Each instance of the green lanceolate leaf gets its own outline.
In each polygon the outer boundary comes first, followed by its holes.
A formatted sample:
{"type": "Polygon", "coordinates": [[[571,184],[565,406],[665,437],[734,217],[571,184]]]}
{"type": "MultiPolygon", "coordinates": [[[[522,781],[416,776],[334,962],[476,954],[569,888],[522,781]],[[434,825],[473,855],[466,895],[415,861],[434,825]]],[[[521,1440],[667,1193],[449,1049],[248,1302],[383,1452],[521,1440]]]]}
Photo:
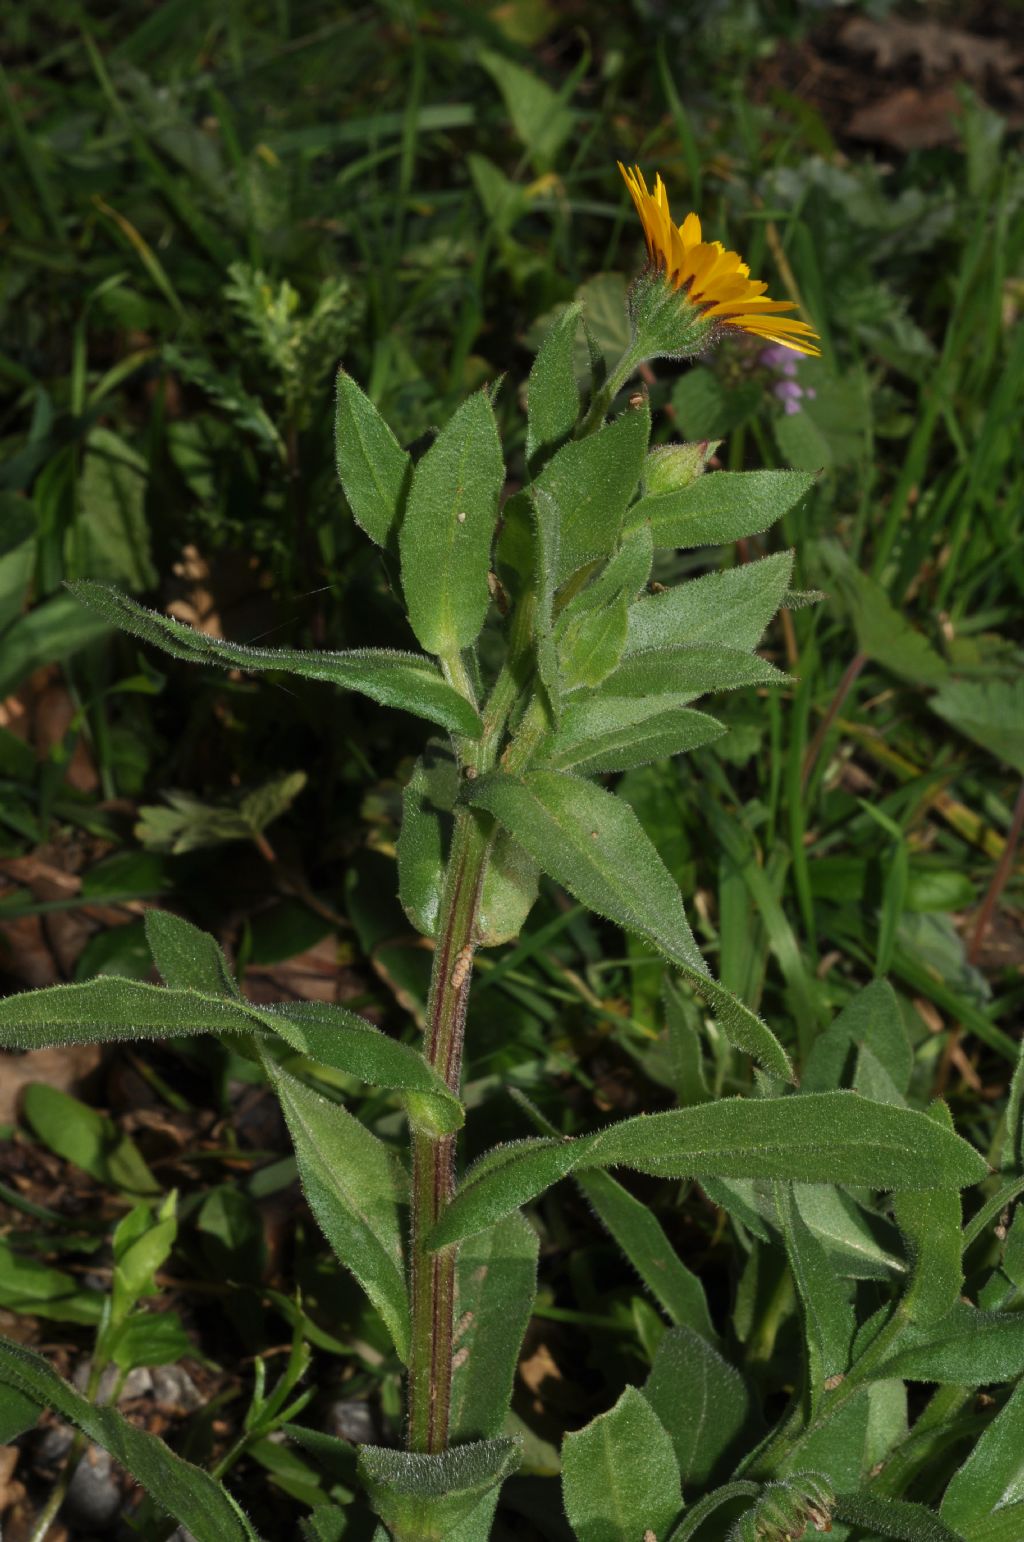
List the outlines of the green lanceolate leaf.
{"type": "Polygon", "coordinates": [[[519,777],[495,775],[470,784],[466,795],[473,804],[485,808],[513,835],[549,875],[595,912],[647,938],[682,972],[709,1003],[725,1033],[739,1047],[756,1057],[774,1076],[791,1077],[788,1058],[768,1028],[710,976],[690,932],[679,891],[632,809],[612,794],[578,778],[558,772],[535,771],[519,777]]]}
{"type": "Polygon", "coordinates": [[[198,1542],[258,1542],[257,1534],[228,1492],[210,1474],[175,1455],[161,1440],[129,1424],[114,1408],[95,1406],[59,1377],[44,1360],[25,1348],[0,1340],[0,1381],[43,1407],[48,1407],[71,1422],[91,1440],[105,1448],[141,1483],[154,1501],[190,1531],[198,1542]]]}
{"type": "Polygon", "coordinates": [[[962,1535],[921,1505],[900,1500],[889,1499],[866,1493],[837,1495],[835,1513],[837,1519],[896,1542],[966,1542],[962,1535]]]}
{"type": "Polygon", "coordinates": [[[399,539],[403,589],[411,625],[421,645],[429,652],[448,657],[473,643],[482,627],[489,601],[488,573],[499,498],[504,479],[504,465],[495,417],[486,393],[478,391],[463,403],[415,468],[399,539]]]}
{"type": "Polygon", "coordinates": [[[359,1451],[359,1473],[375,1510],[389,1530],[395,1542],[448,1542],[455,1530],[519,1464],[519,1448],[512,1440],[488,1440],[466,1445],[454,1445],[441,1454],[413,1453],[365,1445],[359,1451]]]}
{"type": "Polygon", "coordinates": [[[541,748],[540,759],[555,770],[572,770],[581,776],[625,770],[688,751],[715,740],[727,731],[715,718],[684,706],[673,696],[623,697],[595,696],[588,693],[568,703],[555,732],[541,748]]]}
{"type": "Polygon", "coordinates": [[[495,947],[517,939],[538,896],[540,869],[533,857],[504,830],[498,830],[494,838],[481,892],[477,926],[477,941],[481,947],[495,947]]]}
{"type": "Polygon", "coordinates": [[[917,1111],[872,1102],[853,1093],[839,1092],[766,1099],[732,1098],[618,1122],[595,1134],[576,1138],[527,1140],[492,1150],[471,1169],[431,1238],[432,1248],[445,1246],[496,1222],[570,1173],[621,1165],[659,1177],[779,1179],[899,1190],[962,1187],[983,1180],[988,1167],[967,1143],[917,1111]]]}
{"type": "Polygon", "coordinates": [[[0,1371],[0,1444],[7,1445],[12,1443],[22,1434],[33,1428],[43,1410],[41,1404],[13,1386],[3,1381],[0,1371]]]}
{"type": "Polygon", "coordinates": [[[354,518],[367,535],[380,546],[387,545],[398,519],[411,475],[411,459],[398,443],[388,425],[363,391],[344,370],[338,370],[335,427],[335,453],[338,476],[354,518]]]}
{"type": "Polygon", "coordinates": [[[68,1044],[175,1037],[207,1032],[217,1035],[273,1033],[317,1063],[354,1075],[374,1086],[401,1091],[427,1100],[418,1111],[435,1132],[456,1130],[462,1122],[461,1105],[413,1048],[391,1039],[364,1019],[332,1004],[298,1003],[264,1008],[230,994],[220,972],[226,965],[215,942],[176,917],[155,920],[153,911],[149,922],[159,963],[173,978],[189,972],[208,979],[211,989],[165,988],[119,977],[102,976],[84,983],[43,988],[0,999],[0,1047],[37,1048],[68,1044]],[[190,962],[185,956],[192,935],[199,939],[190,962]]]}
{"type": "Polygon", "coordinates": [[[903,1021],[897,997],[888,981],[877,979],[858,993],[813,1044],[801,1077],[801,1083],[806,1091],[825,1090],[843,1085],[860,1048],[867,1047],[885,1068],[898,1092],[903,1093],[908,1087],[913,1065],[913,1052],[903,1021]]]}
{"type": "Polygon", "coordinates": [[[801,1304],[807,1357],[808,1399],[812,1418],[816,1412],[828,1378],[846,1373],[855,1329],[854,1314],[846,1284],[836,1273],[826,1252],[805,1222],[796,1206],[791,1185],[778,1182],[774,1185],[776,1212],[791,1271],[801,1304]]]}
{"type": "Polygon", "coordinates": [[[1020,1382],[996,1417],[982,1434],[968,1456],[949,1482],[940,1507],[942,1517],[949,1525],[960,1528],[973,1540],[976,1524],[985,1522],[994,1512],[1007,1505],[1016,1505],[1024,1517],[1024,1382],[1020,1382]]]}
{"type": "Polygon", "coordinates": [[[793,564],[793,553],[785,552],[699,577],[658,594],[643,597],[630,607],[626,653],[685,644],[722,644],[740,650],[755,648],[787,592],[793,564]]]}
{"type": "Polygon", "coordinates": [[[567,692],[600,683],[617,665],[626,642],[629,605],[646,582],[650,572],[653,552],[647,532],[642,531],[629,538],[596,578],[572,597],[560,614],[555,632],[561,688],[567,692]]]}
{"type": "Polygon", "coordinates": [[[1012,1381],[1024,1374],[1024,1313],[1014,1312],[981,1311],[960,1301],[944,1319],[921,1326],[910,1325],[896,1343],[892,1353],[872,1369],[879,1378],[901,1377],[907,1380],[933,1382],[950,1385],[971,1386],[1012,1381]]]}
{"type": "Polygon", "coordinates": [[[462,1106],[437,1072],[432,1069],[414,1047],[390,1038],[374,1025],[336,1004],[307,1001],[281,1004],[261,1010],[260,1020],[316,1065],[327,1067],[355,1076],[371,1086],[402,1091],[415,1101],[414,1123],[428,1127],[434,1133],[452,1133],[463,1124],[462,1106]]]}
{"type": "Polygon", "coordinates": [[[409,1306],[405,1280],[398,1208],[400,1189],[393,1157],[387,1147],[342,1107],[320,1096],[264,1057],[264,1065],[278,1095],[293,1143],[301,1179],[309,1205],[338,1260],[355,1276],[385,1322],[400,1358],[407,1359],[409,1344],[409,1306]]]}
{"type": "Polygon", "coordinates": [[[707,473],[680,490],[641,498],[629,511],[625,528],[633,529],[644,523],[649,524],[655,547],[693,547],[724,544],[767,530],[803,497],[815,480],[812,473],[790,471],[721,472],[707,473]]]}
{"type": "MultiPolygon", "coordinates": [[[[548,698],[549,707],[557,721],[561,711],[561,692],[557,650],[554,635],[554,607],[560,560],[560,511],[554,497],[537,483],[530,488],[530,504],[533,520],[533,568],[534,638],[538,673],[548,698]]],[[[506,507],[506,529],[508,524],[506,507]]]]}
{"type": "Polygon", "coordinates": [[[527,388],[527,428],[526,449],[527,461],[532,466],[538,456],[558,446],[570,433],[579,414],[580,400],[574,366],[574,359],[581,304],[577,301],[569,305],[556,320],[544,337],[530,372],[527,388]]]}
{"type": "Polygon", "coordinates": [[[168,911],[150,908],[145,915],[146,937],[156,966],[166,985],[175,990],[193,989],[209,996],[239,999],[239,992],[223,951],[212,936],[168,911]]]}
{"type": "Polygon", "coordinates": [[[663,1542],[683,1505],[679,1470],[668,1433],[643,1395],[635,1387],[627,1387],[615,1407],[564,1439],[562,1458],[562,1489],[566,1513],[579,1542],[638,1542],[648,1534],[663,1542]]]}
{"type": "Polygon", "coordinates": [[[451,826],[451,820],[460,782],[458,765],[448,744],[432,740],[415,764],[412,775],[403,792],[401,826],[397,846],[400,901],[412,924],[426,936],[434,936],[437,928],[451,826]]]}
{"type": "Polygon", "coordinates": [[[455,1322],[455,1352],[451,1401],[450,1438],[456,1442],[500,1435],[508,1409],[519,1353],[535,1300],[539,1238],[524,1218],[514,1214],[466,1242],[458,1255],[455,1322]]]}
{"type": "Polygon", "coordinates": [[[170,1037],[207,1032],[218,1034],[253,1031],[254,1021],[249,1009],[242,1003],[193,991],[171,990],[120,977],[100,976],[91,981],[27,991],[0,1000],[0,1046],[32,1049],[58,1045],[170,1037]]]}
{"type": "Polygon", "coordinates": [[[629,499],[641,476],[650,430],[650,414],[646,404],[638,409],[630,409],[611,424],[584,439],[567,443],[550,460],[535,485],[551,496],[559,511],[559,547],[557,579],[560,584],[587,562],[608,555],[617,545],[629,499]]]}
{"type": "Polygon", "coordinates": [[[646,1286],[675,1325],[685,1324],[709,1343],[718,1339],[709,1314],[704,1288],[699,1279],[680,1260],[653,1211],[634,1197],[608,1174],[597,1170],[577,1175],[577,1183],[646,1286]]]}
{"type": "Polygon", "coordinates": [[[643,1394],[670,1436],[685,1490],[692,1486],[701,1489],[734,1466],[740,1451],[737,1443],[753,1416],[753,1405],[749,1390],[737,1370],[704,1337],[686,1326],[675,1326],[660,1340],[643,1394]]]}
{"type": "Polygon", "coordinates": [[[682,702],[691,701],[705,694],[755,685],[782,685],[789,682],[789,677],[758,655],[719,644],[693,644],[636,652],[623,657],[618,667],[601,682],[600,694],[621,697],[675,696],[682,702]]]}
{"type": "Polygon", "coordinates": [[[368,649],[339,653],[256,647],[208,637],[191,627],[135,603],[109,586],[85,580],[67,585],[77,599],[115,625],[183,660],[241,669],[254,674],[276,671],[325,682],[362,693],[383,704],[409,711],[451,731],[477,738],[483,726],[470,703],[444,680],[436,666],[426,657],[384,649],[368,649]]]}

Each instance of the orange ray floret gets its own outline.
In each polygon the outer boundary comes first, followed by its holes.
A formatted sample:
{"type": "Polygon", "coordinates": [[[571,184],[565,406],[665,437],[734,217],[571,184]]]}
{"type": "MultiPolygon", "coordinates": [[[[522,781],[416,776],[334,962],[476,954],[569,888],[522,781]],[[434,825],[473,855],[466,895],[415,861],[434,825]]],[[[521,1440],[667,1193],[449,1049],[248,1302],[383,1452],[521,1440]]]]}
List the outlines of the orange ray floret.
{"type": "Polygon", "coordinates": [[[737,252],[727,251],[719,241],[704,242],[699,217],[691,212],[678,227],[672,221],[667,192],[659,173],[652,194],[638,165],[629,169],[618,163],[640,218],[651,266],[665,273],[666,281],[709,317],[759,338],[808,355],[818,356],[817,335],[807,322],[781,313],[797,309],[793,302],[770,300],[765,293],[767,286],[750,278],[750,271],[737,252]]]}

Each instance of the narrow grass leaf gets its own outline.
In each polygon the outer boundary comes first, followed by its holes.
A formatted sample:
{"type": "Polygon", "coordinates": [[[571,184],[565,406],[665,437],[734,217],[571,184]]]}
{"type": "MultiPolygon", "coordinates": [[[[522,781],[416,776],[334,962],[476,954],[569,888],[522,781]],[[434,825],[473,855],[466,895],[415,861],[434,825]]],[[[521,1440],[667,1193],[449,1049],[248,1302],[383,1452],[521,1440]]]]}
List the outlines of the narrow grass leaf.
{"type": "Polygon", "coordinates": [[[257,1534],[229,1493],[210,1474],[177,1456],[159,1439],[128,1423],[114,1408],[95,1406],[64,1381],[41,1357],[21,1346],[0,1340],[0,1381],[41,1406],[48,1407],[82,1431],[91,1440],[105,1449],[140,1482],[154,1501],[190,1531],[198,1542],[260,1542],[257,1534]]]}
{"type": "Polygon", "coordinates": [[[606,1172],[590,1171],[576,1175],[578,1185],[645,1285],[675,1325],[685,1325],[709,1343],[716,1343],[717,1335],[711,1320],[703,1285],[678,1257],[656,1215],[606,1172]]]}

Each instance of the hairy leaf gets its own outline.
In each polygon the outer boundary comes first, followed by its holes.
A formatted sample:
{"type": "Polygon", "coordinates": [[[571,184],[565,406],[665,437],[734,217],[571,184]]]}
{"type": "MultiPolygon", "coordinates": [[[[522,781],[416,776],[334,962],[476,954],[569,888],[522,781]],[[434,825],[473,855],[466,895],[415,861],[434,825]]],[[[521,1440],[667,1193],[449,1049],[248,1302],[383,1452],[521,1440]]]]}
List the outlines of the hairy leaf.
{"type": "Polygon", "coordinates": [[[690,547],[720,545],[767,530],[803,497],[815,480],[813,474],[796,471],[766,471],[732,472],[720,471],[702,475],[681,490],[641,498],[629,511],[626,523],[628,529],[649,523],[655,547],[690,547]]]}
{"type": "Polygon", "coordinates": [[[684,1487],[706,1488],[717,1474],[728,1473],[739,1454],[738,1441],[753,1415],[751,1395],[738,1371],[703,1337],[685,1325],[670,1329],[659,1343],[643,1393],[671,1438],[684,1487]]]}
{"type": "Polygon", "coordinates": [[[564,1438],[562,1461],[562,1485],[565,1510],[579,1542],[639,1542],[647,1533],[663,1540],[682,1506],[679,1470],[668,1433],[643,1395],[635,1387],[627,1387],[613,1408],[564,1438]]]}
{"type": "Polygon", "coordinates": [[[379,546],[387,545],[398,518],[411,474],[411,459],[398,443],[390,428],[370,400],[352,378],[343,369],[338,372],[335,423],[335,452],[337,472],[350,508],[357,523],[379,546]]]}
{"type": "Polygon", "coordinates": [[[432,661],[422,656],[383,649],[366,649],[340,653],[258,647],[212,638],[183,623],[139,605],[107,585],[84,580],[67,585],[77,600],[99,614],[104,620],[181,659],[259,673],[277,671],[326,682],[365,694],[384,705],[404,709],[452,731],[476,738],[482,729],[479,717],[468,701],[445,681],[432,661]]]}

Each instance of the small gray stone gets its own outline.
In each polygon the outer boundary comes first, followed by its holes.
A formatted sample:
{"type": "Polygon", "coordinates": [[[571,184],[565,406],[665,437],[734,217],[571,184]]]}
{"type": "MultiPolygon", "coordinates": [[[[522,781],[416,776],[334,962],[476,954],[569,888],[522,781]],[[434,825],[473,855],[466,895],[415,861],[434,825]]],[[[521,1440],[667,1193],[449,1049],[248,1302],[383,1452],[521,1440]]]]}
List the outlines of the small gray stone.
{"type": "Polygon", "coordinates": [[[72,1427],[64,1423],[55,1423],[41,1431],[34,1447],[34,1459],[40,1465],[46,1467],[55,1466],[63,1460],[71,1446],[74,1434],[72,1427]]]}
{"type": "Polygon", "coordinates": [[[339,1399],[330,1404],[327,1414],[328,1429],[336,1436],[354,1444],[374,1443],[378,1436],[371,1407],[365,1401],[354,1399],[339,1399]]]}
{"type": "Polygon", "coordinates": [[[203,1397],[186,1371],[178,1365],[152,1367],[150,1371],[152,1396],[158,1405],[193,1412],[203,1406],[203,1397]]]}
{"type": "Polygon", "coordinates": [[[99,1447],[89,1446],[72,1476],[62,1513],[68,1524],[81,1530],[102,1532],[111,1529],[121,1514],[123,1499],[122,1490],[114,1474],[113,1464],[109,1454],[99,1447]]]}

